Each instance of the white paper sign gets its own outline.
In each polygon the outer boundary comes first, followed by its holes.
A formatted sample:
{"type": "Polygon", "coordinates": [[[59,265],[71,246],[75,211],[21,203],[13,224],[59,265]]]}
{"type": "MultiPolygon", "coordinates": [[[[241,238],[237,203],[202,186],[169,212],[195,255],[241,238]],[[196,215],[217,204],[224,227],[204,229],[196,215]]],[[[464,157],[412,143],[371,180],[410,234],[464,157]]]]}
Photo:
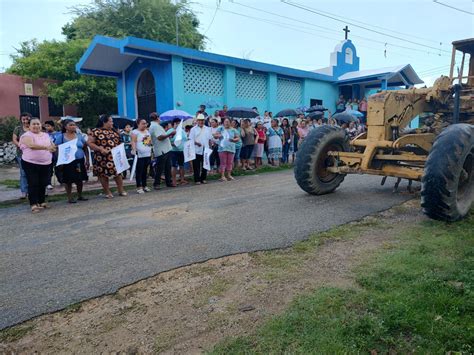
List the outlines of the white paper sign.
{"type": "Polygon", "coordinates": [[[77,151],[77,138],[62,144],[58,145],[58,157],[56,166],[67,164],[68,164],[75,160],[75,155],[77,151]]]}
{"type": "Polygon", "coordinates": [[[206,146],[204,150],[203,159],[203,167],[204,169],[209,171],[211,170],[210,161],[210,157],[213,151],[209,148],[206,146]]]}
{"type": "Polygon", "coordinates": [[[230,140],[230,136],[227,130],[225,129],[224,128],[222,135],[222,139],[220,143],[220,145],[223,149],[226,143],[226,141],[229,141],[230,140]]]}
{"type": "Polygon", "coordinates": [[[183,124],[183,120],[181,120],[181,121],[177,128],[176,127],[176,132],[175,136],[174,145],[177,147],[181,144],[183,139],[184,133],[182,126],[183,124]]]}
{"type": "Polygon", "coordinates": [[[132,166],[130,177],[130,181],[132,182],[135,174],[136,173],[136,169],[138,158],[137,154],[135,154],[132,166]]]}
{"type": "Polygon", "coordinates": [[[184,143],[184,147],[183,151],[184,155],[184,161],[187,162],[194,160],[196,157],[195,149],[195,145],[194,140],[189,140],[184,143]]]}
{"type": "Polygon", "coordinates": [[[130,168],[126,154],[124,144],[122,143],[116,147],[112,148],[111,152],[116,170],[117,174],[119,174],[126,170],[130,168]]]}

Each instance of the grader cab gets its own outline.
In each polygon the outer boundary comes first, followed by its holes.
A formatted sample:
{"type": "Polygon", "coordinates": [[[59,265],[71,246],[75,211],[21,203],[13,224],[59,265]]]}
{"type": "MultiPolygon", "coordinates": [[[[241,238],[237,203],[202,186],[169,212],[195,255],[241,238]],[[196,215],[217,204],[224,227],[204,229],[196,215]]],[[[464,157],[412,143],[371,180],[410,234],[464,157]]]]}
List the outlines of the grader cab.
{"type": "Polygon", "coordinates": [[[342,128],[330,126],[322,126],[312,131],[306,138],[299,150],[295,166],[295,177],[298,184],[303,190],[311,194],[319,195],[333,192],[342,182],[346,174],[369,174],[383,176],[382,183],[390,176],[398,178],[397,185],[401,179],[408,179],[410,188],[412,181],[421,181],[421,194],[423,211],[431,218],[448,221],[456,221],[467,215],[473,203],[474,193],[474,38],[453,42],[453,52],[449,77],[444,75],[437,79],[432,88],[415,88],[384,91],[370,96],[368,102],[367,131],[351,140],[342,128]],[[423,122],[419,128],[409,128],[409,124],[416,116],[421,117],[423,122]],[[455,67],[458,51],[462,56],[460,67],[455,67]]]}

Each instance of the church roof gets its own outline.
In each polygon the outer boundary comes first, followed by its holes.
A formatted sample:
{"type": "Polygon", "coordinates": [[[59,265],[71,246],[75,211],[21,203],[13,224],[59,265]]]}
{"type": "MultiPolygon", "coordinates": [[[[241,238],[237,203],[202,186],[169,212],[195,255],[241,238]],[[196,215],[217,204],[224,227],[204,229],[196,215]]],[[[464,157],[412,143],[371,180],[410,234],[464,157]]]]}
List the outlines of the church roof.
{"type": "Polygon", "coordinates": [[[240,68],[257,71],[274,73],[287,76],[299,78],[308,78],[323,81],[334,82],[335,78],[332,76],[314,72],[249,60],[217,54],[155,41],[133,37],[127,37],[122,39],[118,39],[97,35],[94,38],[86,51],[76,65],[76,70],[81,74],[99,75],[113,77],[117,77],[121,76],[123,71],[129,67],[136,58],[149,58],[164,61],[170,61],[173,55],[180,56],[189,60],[193,60],[221,65],[230,65],[240,68]]]}
{"type": "Polygon", "coordinates": [[[370,80],[376,80],[387,79],[388,83],[395,82],[404,83],[401,85],[409,85],[422,84],[423,82],[416,73],[410,64],[406,64],[398,66],[389,67],[345,73],[337,78],[339,83],[351,84],[361,82],[366,82],[370,80]]]}

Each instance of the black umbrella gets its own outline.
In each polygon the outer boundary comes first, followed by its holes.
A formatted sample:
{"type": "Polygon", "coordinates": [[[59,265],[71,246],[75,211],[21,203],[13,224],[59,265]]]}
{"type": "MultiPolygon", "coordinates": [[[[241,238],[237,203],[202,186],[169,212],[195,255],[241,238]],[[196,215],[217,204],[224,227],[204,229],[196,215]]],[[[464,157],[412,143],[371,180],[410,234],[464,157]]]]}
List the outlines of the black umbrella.
{"type": "Polygon", "coordinates": [[[320,111],[315,111],[310,113],[306,116],[306,117],[310,119],[316,119],[323,118],[324,114],[324,112],[320,111]]]}
{"type": "Polygon", "coordinates": [[[260,115],[252,109],[251,108],[243,107],[233,107],[227,111],[227,115],[230,117],[241,118],[254,118],[260,115]]]}
{"type": "Polygon", "coordinates": [[[306,110],[306,112],[323,111],[327,111],[328,109],[321,105],[316,105],[312,106],[306,110]]]}
{"type": "Polygon", "coordinates": [[[130,124],[134,129],[135,127],[135,119],[127,117],[116,116],[114,115],[111,117],[113,118],[114,126],[115,127],[119,129],[124,129],[127,124],[130,124]]]}
{"type": "Polygon", "coordinates": [[[340,113],[338,113],[332,116],[332,118],[336,120],[340,123],[348,123],[352,121],[354,121],[354,123],[357,119],[352,115],[344,112],[340,113]]]}
{"type": "Polygon", "coordinates": [[[301,110],[297,109],[285,109],[277,113],[275,117],[284,117],[293,116],[297,116],[304,113],[301,110]]]}

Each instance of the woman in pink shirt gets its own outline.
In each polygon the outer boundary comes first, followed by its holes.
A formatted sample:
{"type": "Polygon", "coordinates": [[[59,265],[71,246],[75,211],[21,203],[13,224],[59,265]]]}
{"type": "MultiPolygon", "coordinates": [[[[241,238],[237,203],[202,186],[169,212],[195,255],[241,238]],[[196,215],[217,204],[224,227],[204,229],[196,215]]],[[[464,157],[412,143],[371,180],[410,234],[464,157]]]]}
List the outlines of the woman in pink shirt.
{"type": "Polygon", "coordinates": [[[309,128],[306,123],[306,121],[304,118],[300,123],[298,129],[297,127],[298,138],[299,136],[298,144],[300,147],[306,137],[309,133],[309,128]]]}
{"type": "Polygon", "coordinates": [[[52,163],[52,154],[56,149],[55,145],[52,143],[48,134],[41,131],[41,121],[37,118],[32,118],[30,122],[30,130],[22,135],[19,142],[20,148],[22,151],[22,166],[25,171],[28,183],[28,196],[32,212],[36,213],[49,206],[45,202],[45,191],[50,174],[50,166],[52,163]]]}

